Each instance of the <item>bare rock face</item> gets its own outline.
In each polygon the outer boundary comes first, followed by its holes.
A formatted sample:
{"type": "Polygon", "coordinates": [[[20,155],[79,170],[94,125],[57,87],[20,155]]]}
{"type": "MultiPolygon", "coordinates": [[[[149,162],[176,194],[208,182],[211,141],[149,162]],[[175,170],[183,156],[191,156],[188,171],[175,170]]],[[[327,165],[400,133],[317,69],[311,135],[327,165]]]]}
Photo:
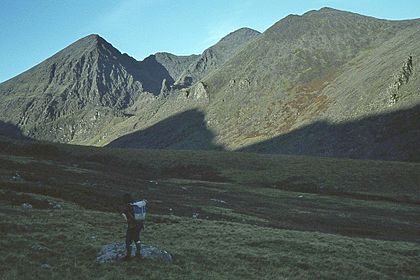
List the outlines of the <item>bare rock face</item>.
{"type": "Polygon", "coordinates": [[[192,97],[198,99],[208,99],[209,97],[206,89],[206,85],[204,83],[200,82],[194,87],[192,97]]]}
{"type": "MultiPolygon", "coordinates": [[[[125,257],[126,253],[125,247],[125,243],[112,243],[103,246],[97,256],[96,261],[101,264],[106,263],[113,262],[121,260],[125,257]]],[[[167,263],[172,263],[173,261],[172,257],[167,251],[159,249],[155,247],[150,245],[142,244],[141,247],[141,254],[143,258],[150,259],[167,263]]],[[[136,254],[135,246],[132,246],[132,256],[135,256],[136,254]]]]}
{"type": "Polygon", "coordinates": [[[400,96],[399,91],[402,86],[408,83],[413,72],[413,57],[410,55],[407,60],[403,63],[402,69],[396,74],[394,76],[395,79],[393,83],[388,87],[387,92],[389,96],[389,106],[392,106],[396,104],[400,98],[400,96]]]}
{"type": "Polygon", "coordinates": [[[168,94],[169,90],[169,88],[168,83],[166,79],[163,79],[161,87],[160,94],[165,96],[166,95],[168,94]]]}

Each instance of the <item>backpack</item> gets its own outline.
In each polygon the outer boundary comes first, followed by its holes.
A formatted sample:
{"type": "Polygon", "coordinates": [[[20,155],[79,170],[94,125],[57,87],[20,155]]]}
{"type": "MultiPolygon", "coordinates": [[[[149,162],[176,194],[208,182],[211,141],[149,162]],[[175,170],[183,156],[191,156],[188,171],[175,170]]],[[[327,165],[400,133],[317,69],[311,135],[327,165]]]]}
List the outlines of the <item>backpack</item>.
{"type": "Polygon", "coordinates": [[[137,202],[131,203],[131,205],[133,208],[134,216],[134,220],[137,221],[144,221],[146,217],[146,201],[142,200],[137,202]]]}

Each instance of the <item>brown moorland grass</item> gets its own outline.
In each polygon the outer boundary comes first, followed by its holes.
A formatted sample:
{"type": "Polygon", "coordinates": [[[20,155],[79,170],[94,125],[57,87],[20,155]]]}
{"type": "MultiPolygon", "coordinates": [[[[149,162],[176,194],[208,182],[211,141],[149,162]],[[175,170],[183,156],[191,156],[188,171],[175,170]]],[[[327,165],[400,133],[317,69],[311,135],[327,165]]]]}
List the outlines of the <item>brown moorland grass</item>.
{"type": "Polygon", "coordinates": [[[417,264],[420,259],[419,235],[420,229],[419,183],[420,165],[415,163],[364,161],[324,158],[264,155],[224,152],[133,150],[107,149],[10,140],[0,138],[0,250],[0,273],[3,279],[44,279],[49,278],[74,279],[78,278],[133,279],[140,276],[149,279],[309,279],[317,278],[328,279],[344,278],[351,279],[419,279],[420,273],[417,264]],[[95,257],[101,245],[123,240],[124,225],[118,214],[121,196],[125,191],[150,200],[149,216],[143,238],[146,243],[158,246],[172,253],[175,261],[170,266],[150,261],[139,264],[134,263],[96,264],[95,257]],[[64,206],[61,210],[51,209],[49,201],[56,201],[64,206]],[[31,203],[35,209],[25,211],[20,205],[25,202],[31,203]]]}
{"type": "MultiPolygon", "coordinates": [[[[148,260],[141,262],[135,261],[101,265],[95,263],[95,256],[101,245],[123,240],[124,225],[117,214],[85,209],[72,203],[59,201],[64,207],[60,210],[39,209],[25,210],[1,200],[0,207],[2,236],[1,241],[0,271],[3,279],[134,279],[141,277],[148,279],[309,279],[317,278],[328,279],[344,278],[349,279],[418,279],[420,271],[417,265],[420,260],[420,247],[418,243],[401,242],[345,237],[336,235],[269,228],[251,225],[245,226],[241,223],[172,216],[150,215],[142,238],[145,243],[154,245],[173,253],[174,262],[171,266],[148,260]]],[[[33,197],[44,199],[57,200],[53,198],[38,195],[33,197]]]]}

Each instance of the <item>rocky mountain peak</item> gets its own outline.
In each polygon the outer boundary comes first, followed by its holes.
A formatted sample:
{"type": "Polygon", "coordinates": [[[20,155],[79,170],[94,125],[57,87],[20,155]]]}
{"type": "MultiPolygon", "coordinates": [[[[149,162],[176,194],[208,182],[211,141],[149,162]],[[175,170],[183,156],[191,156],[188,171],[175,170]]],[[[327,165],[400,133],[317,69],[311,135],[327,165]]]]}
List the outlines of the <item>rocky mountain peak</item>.
{"type": "Polygon", "coordinates": [[[97,34],[91,34],[80,39],[71,44],[67,47],[60,51],[49,59],[56,59],[61,57],[59,56],[72,57],[74,60],[88,53],[97,52],[106,55],[118,56],[122,54],[103,38],[97,34]]]}
{"type": "Polygon", "coordinates": [[[230,33],[224,37],[219,41],[219,43],[224,42],[233,41],[233,44],[234,43],[240,40],[248,40],[248,38],[251,38],[259,35],[261,33],[258,31],[250,28],[244,27],[230,33]]]}

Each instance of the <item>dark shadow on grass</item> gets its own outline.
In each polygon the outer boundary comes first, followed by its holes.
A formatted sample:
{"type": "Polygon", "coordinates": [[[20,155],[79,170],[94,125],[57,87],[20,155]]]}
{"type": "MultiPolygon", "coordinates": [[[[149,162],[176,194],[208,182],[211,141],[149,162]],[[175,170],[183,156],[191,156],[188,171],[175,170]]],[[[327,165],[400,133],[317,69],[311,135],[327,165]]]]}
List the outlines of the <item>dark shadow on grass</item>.
{"type": "Polygon", "coordinates": [[[14,139],[25,139],[27,140],[30,139],[25,136],[23,134],[20,128],[17,126],[13,124],[1,121],[0,122],[0,136],[2,136],[14,139]]]}
{"type": "Polygon", "coordinates": [[[197,110],[189,110],[168,118],[148,128],[125,135],[111,142],[107,147],[137,148],[156,149],[199,150],[221,150],[221,147],[213,143],[214,135],[206,126],[203,113],[197,110]]]}
{"type": "Polygon", "coordinates": [[[292,131],[286,134],[252,145],[240,149],[237,151],[276,154],[285,154],[302,155],[364,159],[389,160],[411,161],[420,162],[420,104],[408,109],[382,114],[344,123],[337,124],[333,124],[323,121],[319,121],[292,131]]]}

